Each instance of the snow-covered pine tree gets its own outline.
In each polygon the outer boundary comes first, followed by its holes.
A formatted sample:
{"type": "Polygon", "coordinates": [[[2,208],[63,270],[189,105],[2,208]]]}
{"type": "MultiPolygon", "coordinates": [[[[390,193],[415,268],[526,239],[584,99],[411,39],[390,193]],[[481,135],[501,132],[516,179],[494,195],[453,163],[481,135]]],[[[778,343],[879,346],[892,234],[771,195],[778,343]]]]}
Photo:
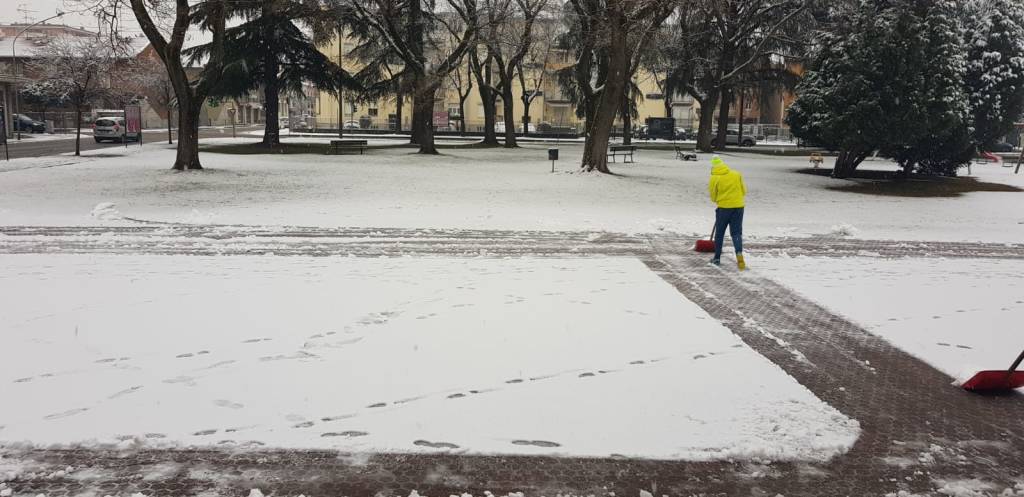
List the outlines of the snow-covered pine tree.
{"type": "Polygon", "coordinates": [[[1013,129],[1013,124],[1024,116],[1024,7],[1016,0],[982,0],[968,3],[964,8],[965,40],[967,47],[967,63],[965,80],[970,102],[974,142],[979,149],[986,150],[1013,129]]]}
{"type": "Polygon", "coordinates": [[[824,34],[804,80],[798,88],[798,98],[789,111],[787,121],[796,136],[807,142],[840,152],[832,175],[847,178],[865,158],[877,150],[897,160],[908,173],[914,169],[949,174],[970,159],[967,120],[967,103],[964,91],[965,54],[954,3],[947,0],[861,0],[856,8],[842,13],[843,18],[830,24],[840,29],[824,34]]]}

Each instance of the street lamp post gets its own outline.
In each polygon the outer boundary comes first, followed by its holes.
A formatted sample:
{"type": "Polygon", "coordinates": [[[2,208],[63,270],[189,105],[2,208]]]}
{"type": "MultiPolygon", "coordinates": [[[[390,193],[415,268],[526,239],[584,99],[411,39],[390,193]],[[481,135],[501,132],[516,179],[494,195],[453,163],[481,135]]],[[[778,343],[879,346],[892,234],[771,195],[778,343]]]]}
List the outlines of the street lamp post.
{"type": "MultiPolygon", "coordinates": [[[[16,42],[18,38],[29,29],[54,18],[62,17],[66,13],[62,12],[58,12],[55,15],[32,24],[22,29],[17,33],[12,42],[12,63],[15,67],[18,73],[22,72],[17,64],[16,53],[16,42]]],[[[20,119],[19,106],[19,99],[20,101],[18,90],[19,74],[16,74],[14,84],[14,103],[15,110],[14,119],[20,119]]],[[[17,129],[17,140],[21,140],[21,131],[22,125],[18,122],[17,129]]]]}

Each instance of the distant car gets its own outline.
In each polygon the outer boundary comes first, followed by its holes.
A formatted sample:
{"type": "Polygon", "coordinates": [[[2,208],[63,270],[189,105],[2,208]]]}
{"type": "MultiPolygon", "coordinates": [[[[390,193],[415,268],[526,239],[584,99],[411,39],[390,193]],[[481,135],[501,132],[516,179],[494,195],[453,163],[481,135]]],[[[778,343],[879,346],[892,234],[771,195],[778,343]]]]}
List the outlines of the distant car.
{"type": "Polygon", "coordinates": [[[123,142],[127,140],[134,141],[138,141],[140,137],[138,132],[131,133],[127,133],[127,128],[123,117],[101,117],[96,119],[93,125],[93,133],[95,141],[98,143],[105,141],[123,142]]]}
{"type": "Polygon", "coordinates": [[[680,128],[676,128],[676,139],[683,140],[696,140],[696,133],[691,130],[680,128]]]}
{"type": "Polygon", "coordinates": [[[310,129],[309,125],[304,121],[296,121],[290,124],[290,129],[293,131],[306,131],[310,129]]]}
{"type": "Polygon", "coordinates": [[[27,116],[20,114],[14,114],[13,130],[34,133],[43,133],[46,131],[46,127],[45,123],[31,119],[27,116]]]}
{"type": "MultiPolygon", "coordinates": [[[[521,124],[517,124],[516,131],[517,133],[521,133],[528,126],[529,133],[535,133],[537,130],[535,125],[531,124],[525,125],[521,124]]],[[[506,129],[505,124],[503,120],[495,122],[494,130],[496,134],[504,134],[506,129]]]]}
{"type": "Polygon", "coordinates": [[[991,146],[989,151],[994,152],[1011,152],[1014,150],[1014,146],[1007,142],[998,142],[991,146]]]}
{"type": "Polygon", "coordinates": [[[357,121],[348,121],[344,123],[343,128],[346,130],[357,130],[362,129],[357,121]]]}
{"type": "MultiPolygon", "coordinates": [[[[739,133],[735,130],[726,130],[726,145],[737,145],[749,147],[755,146],[757,142],[756,137],[744,134],[742,142],[739,141],[739,133]]],[[[712,141],[712,146],[719,147],[717,136],[717,131],[712,133],[715,137],[712,141]]]]}

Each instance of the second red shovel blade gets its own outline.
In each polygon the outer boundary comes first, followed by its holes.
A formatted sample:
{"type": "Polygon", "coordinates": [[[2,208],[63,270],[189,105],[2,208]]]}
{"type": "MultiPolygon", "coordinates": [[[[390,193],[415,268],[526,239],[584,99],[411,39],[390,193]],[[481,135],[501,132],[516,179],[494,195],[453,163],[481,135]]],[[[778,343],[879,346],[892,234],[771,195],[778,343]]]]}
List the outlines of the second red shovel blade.
{"type": "Polygon", "coordinates": [[[1016,371],[1008,375],[1006,370],[989,370],[979,372],[962,384],[962,388],[973,391],[994,391],[1009,390],[1024,387],[1024,371],[1016,371]]]}
{"type": "Polygon", "coordinates": [[[712,240],[702,239],[696,241],[695,248],[696,252],[714,252],[715,248],[714,241],[712,240]]]}

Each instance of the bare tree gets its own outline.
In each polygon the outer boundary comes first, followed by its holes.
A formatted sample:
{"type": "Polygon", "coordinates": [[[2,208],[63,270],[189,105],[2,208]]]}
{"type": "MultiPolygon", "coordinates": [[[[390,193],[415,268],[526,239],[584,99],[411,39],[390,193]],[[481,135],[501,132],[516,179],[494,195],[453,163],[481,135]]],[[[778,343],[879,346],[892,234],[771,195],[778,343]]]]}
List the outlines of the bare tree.
{"type": "Polygon", "coordinates": [[[549,75],[548,68],[553,48],[556,42],[557,24],[551,17],[549,9],[542,9],[539,13],[538,18],[534,25],[534,39],[525,55],[517,66],[516,70],[521,90],[521,99],[524,107],[523,120],[524,135],[528,135],[531,124],[530,107],[533,101],[541,94],[545,80],[549,75]]]}
{"type": "Polygon", "coordinates": [[[38,74],[40,80],[48,82],[76,112],[76,122],[75,156],[80,155],[81,122],[84,109],[91,104],[109,95],[110,73],[116,62],[113,50],[103,39],[89,37],[55,38],[47,44],[36,49],[35,53],[37,57],[31,64],[31,70],[38,74]]]}
{"type": "Polygon", "coordinates": [[[460,69],[453,71],[449,74],[449,78],[459,98],[459,110],[460,122],[459,127],[461,136],[466,136],[465,103],[473,90],[473,80],[472,69],[467,65],[465,72],[460,69]]]}
{"type": "Polygon", "coordinates": [[[620,114],[637,54],[646,44],[648,39],[676,7],[677,2],[665,0],[570,0],[572,10],[573,36],[577,37],[574,46],[578,58],[571,68],[575,93],[586,117],[586,136],[581,168],[585,171],[610,172],[607,165],[607,150],[615,117],[620,114]]]}
{"type": "Polygon", "coordinates": [[[376,44],[384,49],[377,51],[385,66],[390,59],[397,59],[403,66],[401,71],[388,78],[384,77],[383,65],[371,59],[357,76],[373,93],[374,87],[393,91],[397,81],[400,88],[409,88],[413,100],[412,141],[420,146],[419,153],[436,154],[432,122],[435,97],[449,73],[458,69],[460,62],[476,36],[476,25],[472,22],[460,23],[459,20],[476,20],[476,0],[448,0],[443,7],[430,0],[335,0],[351,34],[366,44],[376,44]],[[457,40],[453,45],[447,42],[453,38],[457,40]]]}
{"type": "Polygon", "coordinates": [[[168,128],[167,132],[168,144],[173,144],[172,129],[172,118],[176,103],[174,89],[169,76],[160,59],[144,58],[139,63],[141,92],[159,116],[167,121],[168,128]]]}
{"type": "Polygon", "coordinates": [[[488,29],[481,30],[480,35],[483,43],[494,64],[495,73],[498,77],[493,90],[500,95],[502,100],[505,134],[504,147],[509,148],[516,148],[515,122],[513,88],[516,80],[515,73],[529,52],[534,39],[534,25],[539,14],[546,5],[548,0],[483,0],[483,10],[490,14],[488,29]]]}
{"type": "Polygon", "coordinates": [[[205,100],[222,76],[224,63],[225,20],[228,0],[206,0],[197,3],[185,0],[91,0],[87,2],[100,18],[108,22],[113,38],[120,32],[120,20],[126,5],[130,7],[131,11],[154,51],[164,66],[174,92],[178,110],[179,138],[173,170],[202,169],[199,157],[199,127],[200,111],[205,100]],[[190,28],[194,31],[207,31],[213,36],[205,66],[198,74],[191,74],[182,56],[183,46],[190,28]],[[202,20],[194,25],[196,19],[202,20]]]}

